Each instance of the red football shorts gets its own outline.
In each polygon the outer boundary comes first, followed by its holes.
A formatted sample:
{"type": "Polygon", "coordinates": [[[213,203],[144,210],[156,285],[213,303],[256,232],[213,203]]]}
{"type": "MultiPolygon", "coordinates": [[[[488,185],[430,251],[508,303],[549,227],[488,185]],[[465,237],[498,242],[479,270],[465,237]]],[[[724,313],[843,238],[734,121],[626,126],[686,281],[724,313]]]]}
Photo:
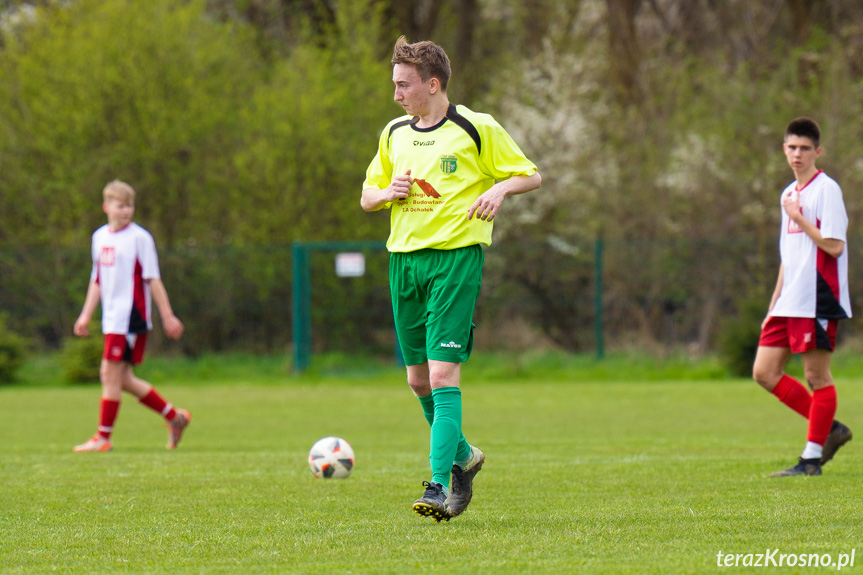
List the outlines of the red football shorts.
{"type": "Polygon", "coordinates": [[[813,318],[779,317],[770,316],[762,330],[758,346],[769,347],[780,347],[789,348],[792,353],[802,353],[816,349],[834,351],[838,324],[838,320],[830,320],[813,318]]]}
{"type": "Polygon", "coordinates": [[[142,362],[146,345],[147,333],[141,333],[139,334],[105,334],[104,341],[103,359],[111,361],[120,362],[124,361],[136,366],[142,362]]]}

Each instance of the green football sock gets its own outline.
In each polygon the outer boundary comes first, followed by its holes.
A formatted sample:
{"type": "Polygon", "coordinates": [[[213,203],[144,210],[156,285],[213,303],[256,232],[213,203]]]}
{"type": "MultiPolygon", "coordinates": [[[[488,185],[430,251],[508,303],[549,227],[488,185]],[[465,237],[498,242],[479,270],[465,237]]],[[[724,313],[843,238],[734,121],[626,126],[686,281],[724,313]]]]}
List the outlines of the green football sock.
{"type": "Polygon", "coordinates": [[[445,387],[432,390],[432,395],[434,402],[434,418],[431,428],[430,455],[432,472],[432,481],[439,483],[448,489],[450,484],[450,475],[461,435],[462,406],[460,389],[456,387],[445,387]]]}
{"type": "Polygon", "coordinates": [[[425,418],[430,426],[433,425],[434,419],[434,402],[432,394],[422,397],[418,397],[422,407],[425,418]]]}
{"type": "MultiPolygon", "coordinates": [[[[430,394],[423,397],[417,397],[420,402],[426,419],[430,426],[432,426],[434,421],[434,401],[433,396],[430,394]]],[[[462,432],[460,436],[454,462],[462,462],[467,460],[470,456],[470,446],[462,432]]]]}

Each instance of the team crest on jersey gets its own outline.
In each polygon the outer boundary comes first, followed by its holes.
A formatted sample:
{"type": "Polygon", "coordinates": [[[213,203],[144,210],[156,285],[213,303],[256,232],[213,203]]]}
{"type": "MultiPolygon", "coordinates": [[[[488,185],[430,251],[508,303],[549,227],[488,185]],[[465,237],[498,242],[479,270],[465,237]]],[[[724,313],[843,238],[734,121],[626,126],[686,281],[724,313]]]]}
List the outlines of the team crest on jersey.
{"type": "MultiPolygon", "coordinates": [[[[787,233],[790,234],[802,233],[803,231],[801,227],[793,220],[789,218],[787,233]]],[[[801,205],[800,210],[800,214],[803,215],[803,209],[801,205]]]]}
{"type": "Polygon", "coordinates": [[[453,155],[445,155],[441,156],[441,160],[440,167],[442,172],[446,174],[451,174],[456,172],[457,168],[457,157],[453,155]]]}
{"type": "Polygon", "coordinates": [[[115,248],[112,246],[103,246],[101,253],[100,260],[100,265],[105,266],[113,266],[115,261],[115,248]]]}

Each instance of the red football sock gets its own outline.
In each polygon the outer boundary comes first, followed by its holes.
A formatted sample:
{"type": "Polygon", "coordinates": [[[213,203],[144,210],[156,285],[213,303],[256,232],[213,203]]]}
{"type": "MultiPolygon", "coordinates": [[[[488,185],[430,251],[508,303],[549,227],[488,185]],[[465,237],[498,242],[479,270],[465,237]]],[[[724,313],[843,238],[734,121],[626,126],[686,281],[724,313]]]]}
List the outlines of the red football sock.
{"type": "Polygon", "coordinates": [[[105,439],[110,439],[113,429],[114,423],[116,419],[120,405],[119,401],[102,398],[100,408],[100,416],[98,429],[99,435],[105,439]]]}
{"type": "Polygon", "coordinates": [[[812,397],[804,385],[797,380],[784,374],[772,392],[780,401],[804,417],[809,418],[812,404],[812,397]]]}
{"type": "Polygon", "coordinates": [[[807,441],[813,442],[823,446],[829,434],[837,408],[837,398],[835,386],[830,386],[821,389],[815,390],[812,397],[812,403],[809,418],[809,423],[807,441]]]}
{"type": "Polygon", "coordinates": [[[139,400],[140,403],[161,414],[165,419],[170,420],[174,418],[176,414],[175,410],[172,404],[169,403],[152,387],[149,393],[139,400]]]}

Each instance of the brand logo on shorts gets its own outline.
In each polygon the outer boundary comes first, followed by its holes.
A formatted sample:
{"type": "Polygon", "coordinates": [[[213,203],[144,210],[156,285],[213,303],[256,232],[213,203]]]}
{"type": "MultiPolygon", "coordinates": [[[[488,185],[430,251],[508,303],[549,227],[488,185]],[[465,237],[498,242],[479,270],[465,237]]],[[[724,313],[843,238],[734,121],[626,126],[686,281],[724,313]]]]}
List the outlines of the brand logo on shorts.
{"type": "Polygon", "coordinates": [[[107,266],[113,266],[115,261],[115,248],[112,246],[103,246],[100,257],[100,265],[107,266]]]}
{"type": "Polygon", "coordinates": [[[445,155],[441,157],[440,169],[443,173],[448,174],[455,173],[457,169],[457,157],[453,155],[445,155]]]}
{"type": "Polygon", "coordinates": [[[446,348],[450,348],[461,349],[462,347],[463,346],[452,341],[448,343],[443,342],[439,345],[442,347],[446,348]]]}

